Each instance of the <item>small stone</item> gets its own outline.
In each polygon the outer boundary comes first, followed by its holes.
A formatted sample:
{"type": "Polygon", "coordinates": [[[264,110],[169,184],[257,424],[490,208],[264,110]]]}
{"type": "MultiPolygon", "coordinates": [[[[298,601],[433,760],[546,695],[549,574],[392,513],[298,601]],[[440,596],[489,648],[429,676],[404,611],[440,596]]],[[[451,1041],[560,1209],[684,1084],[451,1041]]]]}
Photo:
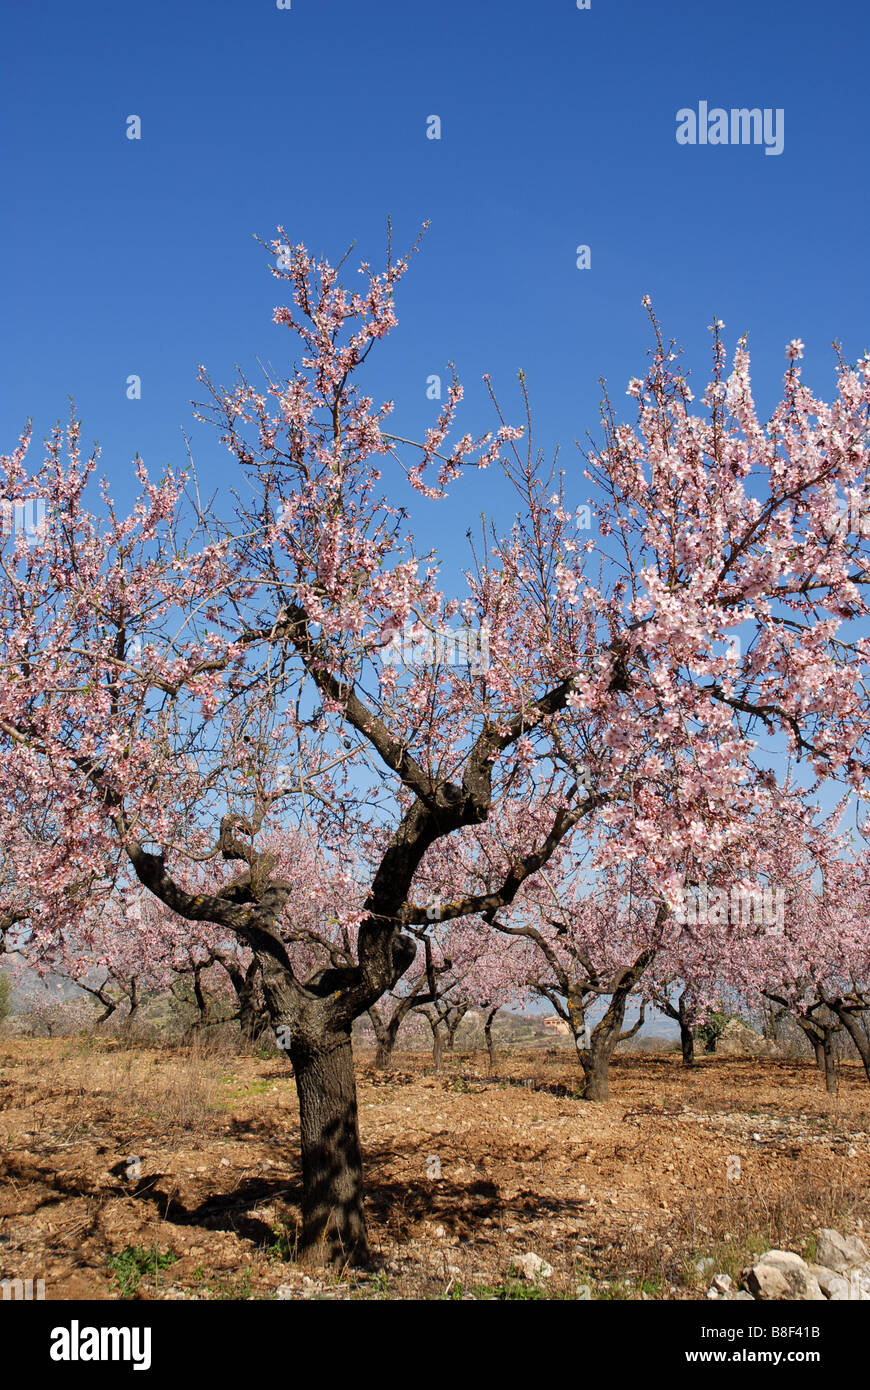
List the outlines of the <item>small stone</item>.
{"type": "Polygon", "coordinates": [[[437,1239],[443,1239],[446,1233],[443,1225],[439,1225],[435,1227],[434,1234],[437,1239]]]}
{"type": "Polygon", "coordinates": [[[838,1273],[846,1273],[849,1269],[860,1265],[869,1258],[867,1247],[859,1237],[846,1237],[831,1228],[818,1228],[815,1233],[817,1239],[816,1262],[838,1273]]]}
{"type": "Polygon", "coordinates": [[[841,1277],[836,1272],[825,1266],[813,1261],[808,1261],[807,1266],[810,1271],[817,1280],[824,1293],[826,1290],[826,1284],[833,1278],[837,1278],[841,1277]]]}
{"type": "Polygon", "coordinates": [[[771,1266],[764,1266],[760,1264],[747,1270],[744,1275],[748,1291],[752,1297],[765,1300],[769,1299],[775,1300],[788,1299],[790,1291],[788,1283],[783,1273],[771,1266]]]}
{"type": "Polygon", "coordinates": [[[825,1297],[832,1301],[840,1301],[849,1299],[849,1280],[843,1276],[824,1266],[811,1263],[808,1267],[818,1283],[825,1297]]]}
{"type": "Polygon", "coordinates": [[[551,1277],[554,1269],[536,1253],[530,1251],[514,1259],[514,1266],[522,1277],[533,1281],[537,1279],[545,1279],[551,1277]]]}
{"type": "Polygon", "coordinates": [[[725,1294],[733,1291],[733,1281],[731,1276],[726,1273],[718,1273],[712,1281],[711,1288],[720,1294],[725,1294]]]}
{"type": "Polygon", "coordinates": [[[788,1299],[802,1301],[823,1301],[825,1296],[805,1261],[792,1251],[770,1250],[756,1264],[744,1272],[744,1283],[749,1292],[756,1297],[766,1299],[788,1299]]]}

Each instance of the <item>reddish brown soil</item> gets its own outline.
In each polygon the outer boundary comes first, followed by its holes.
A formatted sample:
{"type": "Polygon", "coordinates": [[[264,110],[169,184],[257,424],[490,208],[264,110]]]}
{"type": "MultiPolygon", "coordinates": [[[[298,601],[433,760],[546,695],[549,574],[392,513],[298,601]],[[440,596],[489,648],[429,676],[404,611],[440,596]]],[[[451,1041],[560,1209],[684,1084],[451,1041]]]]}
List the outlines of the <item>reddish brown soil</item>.
{"type": "Polygon", "coordinates": [[[702,1297],[707,1283],[693,1268],[704,1255],[735,1274],[752,1253],[774,1243],[802,1251],[814,1225],[870,1229],[870,1092],[858,1066],[844,1065],[837,1097],[827,1097],[810,1063],[710,1058],[687,1071],[673,1055],[622,1056],[614,1065],[611,1101],[594,1105],[574,1098],[577,1077],[568,1054],[540,1053],[504,1056],[491,1079],[480,1056],[449,1057],[443,1076],[433,1076],[428,1058],[401,1053],[392,1074],[382,1075],[360,1058],[360,1119],[368,1170],[370,1235],[383,1264],[378,1276],[310,1277],[292,1259],[298,1213],[298,1113],[292,1077],[284,1060],[138,1047],[76,1039],[0,1039],[0,1278],[43,1278],[46,1298],[117,1298],[137,1290],[122,1274],[132,1246],[178,1257],[156,1275],[146,1265],[137,1297],[272,1297],[281,1285],[295,1297],[516,1297],[522,1288],[510,1274],[513,1258],[531,1249],[553,1265],[546,1296],[577,1297],[578,1283],[590,1282],[595,1297],[702,1297]],[[134,1155],[141,1162],[128,1178],[124,1165],[134,1155]]]}

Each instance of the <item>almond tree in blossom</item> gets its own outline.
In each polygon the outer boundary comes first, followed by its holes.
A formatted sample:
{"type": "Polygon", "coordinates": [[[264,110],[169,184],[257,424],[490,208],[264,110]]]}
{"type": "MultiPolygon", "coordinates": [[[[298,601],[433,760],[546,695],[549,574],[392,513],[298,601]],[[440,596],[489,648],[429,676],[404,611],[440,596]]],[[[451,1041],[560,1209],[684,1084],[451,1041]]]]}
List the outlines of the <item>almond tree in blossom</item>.
{"type": "Polygon", "coordinates": [[[445,956],[431,936],[425,934],[415,960],[395,986],[366,1012],[376,1040],[375,1067],[382,1070],[390,1069],[401,1026],[412,1014],[437,1001],[443,989],[449,988],[450,982],[443,978],[451,971],[452,963],[449,955],[445,956]]]}
{"type": "Polygon", "coordinates": [[[729,370],[716,325],[712,381],[696,406],[675,354],[657,337],[646,376],[630,384],[637,420],[625,425],[605,402],[601,442],[577,469],[548,465],[533,438],[501,421],[492,435],[453,435],[462,389],[452,380],[440,416],[417,445],[390,431],[391,402],[376,404],[360,385],[370,353],[396,323],[394,297],[407,257],[376,273],[364,264],[354,289],[278,230],[271,269],[292,300],[274,312],[301,354],[288,376],[207,389],[203,407],[239,466],[241,503],[207,510],[172,472],[154,481],[138,463],[139,501],[122,514],[81,451],[78,425],[51,436],[44,463],[27,471],[27,437],[1,464],[5,495],[44,497],[48,524],[36,543],[5,542],[0,589],[4,642],[0,706],[1,776],[39,799],[48,788],[63,853],[41,879],[17,862],[17,879],[38,897],[46,931],[75,886],[125,860],[144,887],[180,917],[234,934],[258,961],[270,1023],[286,1041],[301,1104],[304,1251],[338,1260],[368,1260],[351,1041],[351,1025],[399,981],[417,953],[408,929],[470,916],[491,922],[574,836],[601,827],[603,867],[643,860],[644,872],[664,892],[688,850],[723,853],[772,776],[759,762],[757,739],[777,739],[816,776],[863,786],[868,766],[867,643],[854,629],[866,612],[867,544],[841,527],[838,500],[857,491],[865,475],[870,359],[839,367],[833,404],[815,398],[800,379],[800,343],[791,344],[782,401],[766,426],[756,418],[744,340],[729,370]],[[353,961],[297,974],[280,923],[295,891],[268,839],[280,823],[308,829],[323,855],[365,857],[375,828],[387,837],[363,887],[353,961]],[[487,527],[457,595],[445,595],[432,545],[413,542],[399,497],[409,483],[422,519],[468,468],[491,467],[517,512],[505,536],[487,527]],[[417,894],[418,869],[432,847],[520,809],[528,828],[499,883],[445,899],[436,910],[417,894]],[[408,623],[428,631],[451,627],[487,635],[487,662],[397,665],[380,657],[408,623]],[[193,868],[206,857],[224,872],[220,887],[203,892],[193,868]],[[592,491],[598,530],[589,536],[575,523],[592,491]]]}
{"type": "Polygon", "coordinates": [[[539,921],[503,930],[530,932],[543,958],[533,988],[569,1026],[583,1074],[582,1095],[589,1100],[609,1099],[610,1063],[617,1044],[635,1036],[645,1021],[645,1004],[642,1000],[634,1023],[624,1028],[628,1003],[661,947],[669,921],[668,904],[655,898],[639,874],[630,870],[627,879],[611,871],[603,882],[583,893],[577,879],[543,905],[539,921]]]}
{"type": "Polygon", "coordinates": [[[527,941],[492,933],[490,921],[479,918],[461,918],[454,921],[450,937],[450,951],[455,973],[454,997],[482,1014],[484,1040],[490,1072],[494,1072],[496,1060],[493,1026],[500,1009],[528,1001],[532,993],[529,982],[534,973],[534,950],[527,941]]]}
{"type": "Polygon", "coordinates": [[[870,857],[865,849],[853,862],[839,862],[831,867],[818,908],[824,937],[833,947],[829,978],[820,980],[820,995],[825,1006],[837,1019],[851,1040],[861,1060],[866,1078],[870,1083],[870,1031],[867,1024],[870,1019],[870,910],[870,857]]]}
{"type": "Polygon", "coordinates": [[[745,985],[747,958],[755,968],[764,999],[793,1018],[810,1043],[827,1091],[833,1094],[837,1088],[834,1036],[845,1031],[855,1046],[870,1081],[870,1041],[860,1022],[870,1010],[870,931],[866,904],[867,872],[866,853],[856,859],[829,851],[821,863],[816,856],[794,866],[789,876],[789,906],[782,933],[768,933],[752,943],[756,950],[744,958],[741,970],[731,974],[745,985]]]}
{"type": "MultiPolygon", "coordinates": [[[[487,914],[486,922],[525,952],[513,961],[528,992],[547,1000],[569,1028],[584,1076],[582,1093],[588,1100],[608,1099],[610,1060],[617,1045],[636,1035],[644,1023],[647,1004],[664,1004],[683,1020],[683,1052],[693,1056],[693,1026],[707,1019],[730,972],[727,950],[739,951],[739,936],[732,931],[731,906],[736,907],[739,932],[742,903],[764,907],[773,896],[766,881],[784,865],[784,849],[794,855],[793,842],[803,851],[802,833],[814,830],[812,817],[800,796],[763,784],[754,813],[730,820],[726,847],[712,854],[696,843],[686,847],[678,860],[672,850],[662,873],[661,861],[649,870],[649,856],[635,856],[627,866],[616,862],[610,834],[593,831],[580,843],[556,852],[535,878],[524,885],[509,910],[487,914]],[[625,1029],[626,1013],[633,996],[638,1007],[635,1020],[625,1029]],[[674,980],[680,981],[680,1003],[670,1005],[674,980]]],[[[531,824],[526,808],[458,839],[465,878],[481,893],[501,882],[531,824]]]]}
{"type": "Polygon", "coordinates": [[[433,1066],[436,1072],[443,1070],[444,1049],[453,1052],[460,1025],[473,1007],[485,1010],[484,1034],[491,1071],[494,1066],[494,1051],[491,1028],[494,1017],[502,1005],[526,994],[526,971],[517,969],[520,953],[516,946],[512,951],[495,939],[484,923],[476,931],[474,919],[454,919],[446,944],[443,969],[436,977],[428,998],[417,1002],[416,1010],[428,1023],[432,1037],[433,1066]]]}
{"type": "Polygon", "coordinates": [[[680,1035],[680,1045],[682,1058],[684,1066],[693,1066],[695,1059],[695,1029],[700,1020],[692,993],[691,985],[676,977],[671,976],[654,983],[650,990],[652,1002],[658,1010],[678,1024],[680,1035]]]}
{"type": "Polygon", "coordinates": [[[752,853],[756,877],[732,875],[726,902],[715,905],[713,893],[704,914],[692,913],[690,922],[659,957],[647,987],[656,1004],[675,979],[689,999],[692,1019],[700,1024],[727,994],[753,1009],[766,1000],[778,1016],[789,1014],[808,1038],[829,1092],[836,1088],[833,1040],[847,1026],[863,1060],[868,1041],[859,1021],[870,1003],[866,991],[870,953],[864,898],[866,867],[864,855],[855,856],[839,826],[849,799],[845,798],[823,817],[805,794],[792,787],[783,794],[778,817],[772,808],[767,812],[752,853]],[[776,912],[769,912],[774,894],[783,899],[776,912]]]}

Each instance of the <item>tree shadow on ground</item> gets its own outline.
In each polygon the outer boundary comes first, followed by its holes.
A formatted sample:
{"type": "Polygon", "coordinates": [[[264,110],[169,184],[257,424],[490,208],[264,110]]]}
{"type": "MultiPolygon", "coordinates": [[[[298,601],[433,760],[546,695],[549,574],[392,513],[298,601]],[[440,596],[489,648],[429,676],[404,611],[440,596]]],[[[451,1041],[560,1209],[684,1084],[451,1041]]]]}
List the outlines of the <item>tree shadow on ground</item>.
{"type": "MultiPolygon", "coordinates": [[[[400,1144],[370,1148],[364,1154],[366,1181],[366,1214],[371,1225],[401,1242],[422,1222],[439,1224],[456,1240],[480,1234],[482,1221],[489,1219],[496,1228],[501,1217],[515,1224],[546,1218],[581,1219],[589,1213],[581,1200],[563,1196],[544,1196],[531,1189],[515,1191],[506,1199],[498,1183],[486,1175],[464,1181],[455,1177],[392,1178],[378,1174],[384,1167],[419,1161],[417,1150],[400,1144]]],[[[251,1212],[262,1204],[279,1202],[288,1245],[292,1245],[300,1224],[302,1190],[299,1157],[288,1157],[286,1175],[279,1178],[247,1178],[229,1191],[216,1191],[188,1206],[180,1197],[172,1174],[152,1173],[131,1181],[119,1175],[114,1183],[85,1182],[27,1164],[5,1163],[5,1177],[23,1184],[41,1183],[45,1191],[35,1210],[70,1199],[85,1197],[103,1202],[132,1198],[148,1206],[160,1220],[181,1226],[232,1233],[262,1249],[276,1243],[275,1229],[251,1212]]]]}
{"type": "Polygon", "coordinates": [[[38,1203],[37,1210],[66,1200],[84,1197],[105,1202],[120,1198],[132,1198],[152,1206],[160,1219],[177,1225],[199,1227],[205,1230],[223,1230],[237,1235],[259,1246],[274,1243],[276,1233],[265,1222],[248,1214],[253,1207],[282,1197],[297,1206],[301,1201],[301,1181],[295,1172],[282,1179],[247,1179],[230,1191],[211,1194],[195,1205],[187,1207],[172,1188],[173,1177],[165,1173],[148,1174],[133,1181],[124,1181],[120,1178],[113,1184],[90,1183],[69,1179],[49,1170],[36,1170],[33,1164],[23,1165],[19,1171],[14,1163],[6,1162],[4,1176],[26,1183],[40,1182],[47,1191],[46,1196],[38,1203]]]}

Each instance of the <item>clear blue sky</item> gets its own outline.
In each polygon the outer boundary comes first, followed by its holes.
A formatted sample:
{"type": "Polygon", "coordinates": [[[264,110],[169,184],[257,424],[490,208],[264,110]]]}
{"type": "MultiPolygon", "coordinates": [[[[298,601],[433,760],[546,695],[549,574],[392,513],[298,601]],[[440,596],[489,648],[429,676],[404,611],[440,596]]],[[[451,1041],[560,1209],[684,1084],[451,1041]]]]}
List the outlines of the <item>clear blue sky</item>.
{"type": "MultiPolygon", "coordinates": [[[[870,16],[866,2],[739,0],[716,6],[679,0],[596,0],[583,12],[569,0],[442,0],[436,5],[385,0],[294,0],[288,12],[268,0],[146,0],[145,4],[45,2],[7,6],[2,47],[3,316],[0,449],[9,449],[28,415],[41,435],[75,397],[87,440],[100,438],[106,471],[119,483],[137,449],[151,466],[184,461],[180,428],[192,429],[198,469],[218,484],[229,477],[229,458],[189,413],[199,361],[224,382],[237,362],[255,372],[255,356],[289,364],[291,340],[269,320],[282,295],[252,234],[269,238],[280,221],[293,239],[337,258],[355,238],[361,255],[379,258],[388,212],[403,248],[425,218],[433,224],[399,298],[399,328],[377,358],[370,387],[398,401],[397,425],[421,431],[431,415],[425,379],[454,357],[470,392],[463,428],[487,427],[479,377],[488,370],[509,407],[517,368],[528,372],[540,440],[565,446],[597,427],[602,373],[621,405],[628,377],[642,372],[651,335],[640,298],[650,292],[666,333],[684,345],[697,379],[709,363],[707,326],[715,314],[725,321],[727,341],[749,329],[758,403],[769,409],[779,388],[787,339],[804,338],[809,384],[831,393],[834,336],[852,359],[869,347],[866,73],[870,16]],[[679,146],[675,112],[703,100],[715,105],[784,108],[785,151],[769,157],[762,147],[679,146]],[[142,400],[124,398],[129,373],[142,376],[142,400]],[[126,117],[141,116],[142,140],[126,139],[126,117]],[[441,116],[442,140],[426,139],[426,117],[441,116]],[[591,247],[591,270],[576,269],[575,248],[591,247]]],[[[467,523],[490,498],[491,474],[468,482],[460,506],[467,523]]],[[[448,533],[449,508],[436,523],[434,538],[448,533]]]]}

